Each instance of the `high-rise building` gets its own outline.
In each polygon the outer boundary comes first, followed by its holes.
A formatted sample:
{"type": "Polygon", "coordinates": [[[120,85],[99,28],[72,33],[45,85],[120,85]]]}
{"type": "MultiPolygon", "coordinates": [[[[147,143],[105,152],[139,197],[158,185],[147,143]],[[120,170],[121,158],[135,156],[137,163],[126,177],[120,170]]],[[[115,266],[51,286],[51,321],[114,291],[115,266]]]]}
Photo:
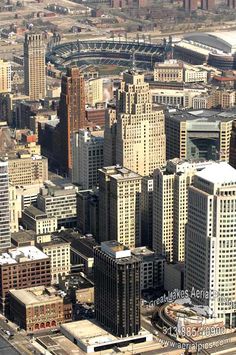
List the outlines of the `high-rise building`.
{"type": "Polygon", "coordinates": [[[201,9],[205,10],[210,11],[214,10],[215,6],[215,0],[201,0],[201,9]]]}
{"type": "Polygon", "coordinates": [[[72,182],[78,184],[84,189],[89,189],[98,186],[98,170],[104,166],[103,149],[104,144],[103,131],[96,131],[92,132],[82,129],[77,132],[73,134],[72,143],[72,182]]]}
{"type": "Polygon", "coordinates": [[[112,166],[110,167],[105,167],[99,170],[99,241],[105,241],[114,239],[128,247],[140,246],[141,240],[141,181],[142,177],[140,175],[120,166],[112,166]]]}
{"type": "Polygon", "coordinates": [[[212,164],[212,162],[195,162],[181,161],[177,158],[172,160],[168,161],[166,167],[162,169],[158,169],[154,172],[153,207],[153,249],[160,254],[164,255],[169,262],[179,262],[184,261],[185,255],[185,229],[187,221],[188,211],[188,188],[191,184],[194,176],[198,171],[203,169],[207,166],[212,164]]]}
{"type": "Polygon", "coordinates": [[[93,79],[90,79],[86,81],[85,82],[85,88],[86,104],[88,104],[92,106],[94,106],[98,103],[104,102],[103,101],[104,97],[103,88],[103,79],[101,78],[97,78],[93,79]]]}
{"type": "Polygon", "coordinates": [[[233,166],[236,170],[236,121],[233,121],[232,132],[230,144],[230,153],[229,162],[231,166],[233,166]]]}
{"type": "Polygon", "coordinates": [[[103,242],[100,247],[94,248],[94,272],[95,294],[95,316],[98,321],[115,336],[122,337],[126,337],[138,334],[141,328],[140,319],[141,288],[140,281],[140,259],[131,254],[130,250],[116,241],[111,241],[107,242],[103,242]]]}
{"type": "Polygon", "coordinates": [[[149,176],[147,176],[142,178],[141,187],[141,245],[150,247],[151,249],[153,245],[153,177],[149,176]]]}
{"type": "Polygon", "coordinates": [[[72,139],[73,133],[78,132],[78,130],[85,127],[85,98],[84,79],[78,67],[72,67],[67,69],[67,73],[62,77],[61,88],[61,93],[58,112],[60,119],[59,127],[61,148],[60,162],[65,171],[70,172],[72,168],[72,139]]]}
{"type": "Polygon", "coordinates": [[[153,108],[151,92],[149,88],[149,84],[144,82],[144,75],[134,71],[130,71],[125,73],[120,87],[117,91],[116,98],[116,120],[114,117],[115,113],[112,109],[106,118],[104,150],[108,149],[110,157],[106,153],[104,164],[110,163],[115,164],[119,164],[143,176],[148,176],[153,173],[154,169],[161,166],[165,163],[166,155],[164,116],[163,110],[159,107],[153,108]]]}
{"type": "Polygon", "coordinates": [[[31,100],[36,100],[45,98],[46,88],[46,79],[45,56],[45,46],[43,36],[43,34],[39,33],[25,33],[24,52],[24,70],[25,90],[25,94],[29,96],[31,100]]]}
{"type": "Polygon", "coordinates": [[[185,276],[185,288],[189,290],[204,290],[209,292],[210,297],[204,297],[204,293],[201,298],[194,297],[192,301],[210,308],[209,312],[212,316],[224,320],[226,327],[236,328],[236,314],[234,305],[236,300],[235,288],[236,246],[236,231],[235,227],[236,215],[236,170],[223,161],[219,163],[215,163],[196,174],[193,185],[189,189],[188,223],[186,229],[186,253],[185,276]]]}
{"type": "Polygon", "coordinates": [[[235,110],[225,112],[225,113],[219,110],[183,110],[173,109],[166,113],[165,123],[166,125],[166,137],[167,159],[172,159],[177,157],[181,159],[194,159],[217,160],[229,161],[230,147],[230,143],[232,128],[232,123],[235,118],[235,110]]]}
{"type": "Polygon", "coordinates": [[[11,64],[8,62],[0,59],[0,93],[4,93],[11,92],[11,64]]]}
{"type": "Polygon", "coordinates": [[[185,11],[191,12],[197,10],[198,6],[198,0],[184,0],[183,3],[183,4],[185,11]]]}
{"type": "Polygon", "coordinates": [[[2,159],[0,159],[0,212],[0,250],[10,247],[11,243],[10,221],[10,217],[9,200],[10,196],[9,195],[9,187],[8,166],[8,162],[2,159]]]}

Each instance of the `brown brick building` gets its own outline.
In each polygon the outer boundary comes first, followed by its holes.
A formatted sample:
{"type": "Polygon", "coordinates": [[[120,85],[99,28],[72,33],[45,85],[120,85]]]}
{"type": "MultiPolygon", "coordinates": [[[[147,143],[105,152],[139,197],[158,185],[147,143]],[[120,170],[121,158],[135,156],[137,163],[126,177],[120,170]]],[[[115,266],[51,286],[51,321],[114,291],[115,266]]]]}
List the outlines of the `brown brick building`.
{"type": "Polygon", "coordinates": [[[22,328],[29,332],[56,327],[67,321],[71,321],[72,315],[72,304],[67,302],[65,298],[61,297],[53,287],[48,287],[41,286],[37,287],[29,288],[21,290],[10,290],[9,294],[10,318],[22,328]]]}
{"type": "Polygon", "coordinates": [[[51,265],[49,257],[37,248],[34,246],[27,246],[7,250],[9,251],[0,255],[0,308],[3,313],[8,312],[8,295],[10,289],[24,289],[30,287],[39,286],[41,285],[50,286],[51,282],[51,265]]]}

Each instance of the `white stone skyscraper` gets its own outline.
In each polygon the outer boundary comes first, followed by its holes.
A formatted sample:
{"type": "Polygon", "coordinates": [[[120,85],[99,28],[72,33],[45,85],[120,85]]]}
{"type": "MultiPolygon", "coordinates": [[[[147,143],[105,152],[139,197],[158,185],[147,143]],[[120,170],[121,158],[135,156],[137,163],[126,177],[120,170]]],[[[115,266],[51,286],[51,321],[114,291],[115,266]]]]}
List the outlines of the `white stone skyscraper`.
{"type": "Polygon", "coordinates": [[[11,245],[10,220],[9,197],[9,189],[8,168],[8,162],[2,159],[0,159],[0,251],[4,249],[9,248],[11,245]]]}
{"type": "Polygon", "coordinates": [[[159,107],[153,107],[151,93],[149,88],[149,84],[144,81],[144,75],[133,71],[124,72],[123,80],[120,87],[117,91],[116,96],[116,111],[110,110],[106,117],[104,150],[110,153],[104,155],[105,165],[119,164],[143,176],[150,176],[156,168],[161,166],[165,163],[166,155],[165,132],[164,116],[163,109],[159,107]],[[116,120],[113,118],[116,112],[116,120]]]}
{"type": "Polygon", "coordinates": [[[154,180],[153,197],[153,248],[160,254],[165,255],[168,261],[180,262],[184,261],[185,253],[185,229],[188,217],[188,188],[192,183],[194,175],[200,170],[213,163],[214,162],[208,161],[198,162],[181,160],[176,158],[172,160],[167,161],[166,167],[154,170],[153,182],[154,180]]]}
{"type": "Polygon", "coordinates": [[[226,326],[236,327],[236,313],[235,309],[236,301],[236,236],[236,170],[224,162],[216,163],[195,174],[193,186],[189,188],[188,222],[186,230],[186,254],[185,277],[185,288],[191,291],[192,289],[211,292],[212,297],[210,298],[203,293],[201,298],[192,298],[196,302],[208,306],[215,316],[225,321],[226,326]]]}

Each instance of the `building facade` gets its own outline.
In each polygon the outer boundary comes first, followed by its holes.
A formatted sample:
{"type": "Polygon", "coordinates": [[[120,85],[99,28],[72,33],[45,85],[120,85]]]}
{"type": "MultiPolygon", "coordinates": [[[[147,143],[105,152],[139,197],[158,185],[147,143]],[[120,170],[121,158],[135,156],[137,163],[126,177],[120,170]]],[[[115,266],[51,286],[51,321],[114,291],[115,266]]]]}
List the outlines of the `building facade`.
{"type": "MultiPolygon", "coordinates": [[[[116,99],[117,103],[116,108],[116,119],[114,119],[115,112],[110,110],[111,118],[107,114],[106,121],[104,139],[104,150],[108,149],[110,157],[106,162],[106,158],[104,164],[110,163],[115,158],[111,165],[119,164],[143,176],[147,176],[153,173],[154,169],[164,164],[166,158],[164,116],[163,110],[160,107],[153,109],[151,92],[149,88],[149,84],[144,82],[144,75],[132,71],[125,73],[119,89],[117,90],[116,99]]],[[[107,158],[108,153],[104,156],[107,158]]]]}
{"type": "Polygon", "coordinates": [[[23,289],[29,287],[44,285],[49,287],[51,283],[51,270],[50,261],[49,257],[34,246],[27,246],[11,249],[9,249],[7,253],[2,253],[0,256],[0,306],[3,313],[4,314],[8,305],[8,299],[7,299],[10,289],[23,289]]]}
{"type": "Polygon", "coordinates": [[[58,114],[60,119],[60,122],[58,128],[61,141],[60,158],[60,162],[62,166],[67,172],[71,171],[72,167],[72,135],[80,129],[85,127],[85,94],[84,79],[78,67],[72,67],[67,69],[67,73],[62,77],[61,86],[61,95],[60,97],[58,114]]]}
{"type": "Polygon", "coordinates": [[[37,33],[25,33],[24,50],[24,72],[25,90],[25,94],[29,96],[31,100],[44,99],[46,92],[46,78],[45,55],[45,46],[43,36],[43,34],[37,33]]]}
{"type": "Polygon", "coordinates": [[[105,167],[99,170],[99,241],[106,241],[112,238],[129,247],[139,246],[141,242],[141,176],[125,168],[118,166],[113,166],[111,167],[105,167]]]}
{"type": "Polygon", "coordinates": [[[25,208],[22,213],[22,222],[23,226],[27,229],[32,230],[37,234],[35,235],[48,234],[53,233],[57,228],[57,218],[53,216],[49,217],[48,217],[46,213],[45,213],[32,205],[25,208]]]}
{"type": "Polygon", "coordinates": [[[0,93],[7,93],[11,92],[11,64],[8,62],[0,59],[0,93]]]}
{"type": "Polygon", "coordinates": [[[219,110],[181,110],[173,109],[166,112],[166,118],[165,122],[166,126],[167,155],[167,159],[179,158],[182,159],[194,159],[217,160],[229,161],[230,147],[230,143],[232,128],[232,123],[236,115],[236,112],[233,108],[231,111],[223,112],[219,110]]]}
{"type": "Polygon", "coordinates": [[[236,170],[224,162],[219,162],[197,173],[195,177],[193,185],[189,189],[188,223],[186,230],[186,251],[185,274],[185,289],[191,290],[193,286],[196,290],[207,290],[213,297],[193,297],[193,301],[199,304],[209,307],[209,314],[224,321],[226,327],[236,327],[236,313],[233,305],[236,299],[235,292],[235,261],[236,245],[235,241],[236,233],[235,227],[236,213],[236,170]]]}
{"type": "Polygon", "coordinates": [[[101,247],[95,248],[94,256],[95,304],[95,314],[96,320],[100,323],[113,334],[119,337],[126,337],[138,334],[141,326],[140,319],[140,304],[141,300],[140,281],[140,260],[136,257],[131,255],[131,251],[116,241],[110,241],[101,243],[101,247]]]}
{"type": "Polygon", "coordinates": [[[0,160],[0,206],[1,204],[0,213],[0,250],[10,247],[11,243],[10,217],[10,212],[9,203],[10,199],[9,192],[9,178],[8,165],[8,161],[1,159],[0,160]]]}
{"type": "Polygon", "coordinates": [[[104,166],[104,162],[103,153],[104,143],[103,132],[98,133],[97,131],[91,132],[87,130],[82,129],[77,132],[73,134],[72,151],[73,149],[72,160],[72,182],[82,187],[82,189],[90,189],[98,185],[98,170],[104,166]]]}
{"type": "Polygon", "coordinates": [[[154,183],[153,194],[153,248],[157,253],[165,256],[168,262],[180,262],[185,260],[185,231],[188,213],[188,189],[191,184],[195,174],[200,170],[213,163],[211,162],[201,162],[181,161],[178,159],[168,160],[166,167],[155,171],[153,179],[154,183]]]}
{"type": "Polygon", "coordinates": [[[58,284],[61,277],[62,281],[70,272],[71,263],[70,262],[70,243],[63,240],[59,238],[53,238],[50,242],[42,243],[37,246],[50,258],[51,262],[51,268],[52,284],[58,284]]]}
{"type": "Polygon", "coordinates": [[[72,308],[71,304],[67,304],[63,298],[57,294],[57,291],[52,287],[39,286],[37,287],[28,288],[20,290],[10,290],[9,294],[10,316],[13,321],[28,332],[33,332],[39,330],[48,329],[60,326],[63,323],[72,319],[72,308]]]}

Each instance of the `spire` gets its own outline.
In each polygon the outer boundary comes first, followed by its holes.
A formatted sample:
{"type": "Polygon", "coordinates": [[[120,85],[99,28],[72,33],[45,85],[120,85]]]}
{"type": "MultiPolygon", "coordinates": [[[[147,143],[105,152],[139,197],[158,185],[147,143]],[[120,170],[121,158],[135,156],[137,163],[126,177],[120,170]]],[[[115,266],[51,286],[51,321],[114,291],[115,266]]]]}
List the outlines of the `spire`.
{"type": "Polygon", "coordinates": [[[132,59],[131,66],[131,70],[134,71],[135,71],[136,67],[135,54],[135,49],[133,46],[132,50],[131,61],[132,59]]]}

